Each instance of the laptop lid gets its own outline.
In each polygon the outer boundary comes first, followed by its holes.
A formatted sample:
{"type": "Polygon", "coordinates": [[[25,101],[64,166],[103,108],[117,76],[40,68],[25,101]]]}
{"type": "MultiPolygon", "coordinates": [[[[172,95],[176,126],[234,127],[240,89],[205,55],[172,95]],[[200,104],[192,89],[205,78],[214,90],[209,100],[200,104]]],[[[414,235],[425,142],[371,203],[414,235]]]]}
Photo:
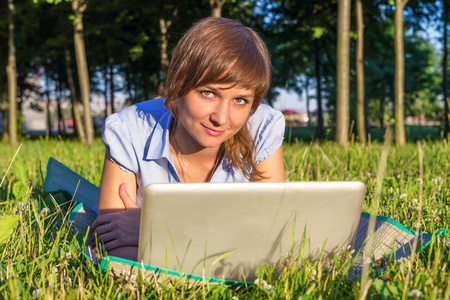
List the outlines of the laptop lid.
{"type": "Polygon", "coordinates": [[[365,183],[359,182],[300,182],[220,183],[189,183],[151,184],[145,188],[141,213],[141,223],[138,256],[138,261],[148,265],[198,276],[250,282],[256,279],[256,270],[261,264],[281,265],[281,260],[289,253],[316,260],[321,252],[322,257],[330,257],[353,244],[361,212],[366,190],[365,183]]]}

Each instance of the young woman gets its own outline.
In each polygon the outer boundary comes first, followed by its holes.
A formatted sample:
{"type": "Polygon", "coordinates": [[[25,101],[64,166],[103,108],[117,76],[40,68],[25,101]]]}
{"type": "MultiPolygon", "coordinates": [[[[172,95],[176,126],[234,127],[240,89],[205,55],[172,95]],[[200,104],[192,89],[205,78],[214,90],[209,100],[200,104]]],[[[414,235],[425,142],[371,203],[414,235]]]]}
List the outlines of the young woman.
{"type": "Polygon", "coordinates": [[[91,228],[108,254],[136,260],[139,235],[140,211],[143,187],[152,183],[191,182],[237,182],[260,181],[284,181],[284,168],[282,146],[285,124],[282,114],[261,103],[270,85],[271,69],[270,59],[266,46],[254,31],[238,22],[223,18],[206,18],[193,25],[180,40],[173,52],[167,78],[167,97],[144,102],[127,108],[108,117],[103,128],[103,141],[106,147],[105,163],[101,183],[97,218],[91,228]]]}

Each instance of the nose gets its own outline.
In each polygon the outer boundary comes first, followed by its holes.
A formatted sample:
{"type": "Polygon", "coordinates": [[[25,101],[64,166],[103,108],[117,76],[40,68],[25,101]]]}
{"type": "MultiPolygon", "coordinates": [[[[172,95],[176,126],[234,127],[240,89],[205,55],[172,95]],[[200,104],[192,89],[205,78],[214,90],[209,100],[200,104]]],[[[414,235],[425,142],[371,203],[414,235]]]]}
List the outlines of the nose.
{"type": "Polygon", "coordinates": [[[226,101],[218,101],[217,105],[215,106],[214,110],[211,115],[210,118],[213,124],[218,126],[223,125],[228,123],[229,117],[229,103],[226,101]]]}

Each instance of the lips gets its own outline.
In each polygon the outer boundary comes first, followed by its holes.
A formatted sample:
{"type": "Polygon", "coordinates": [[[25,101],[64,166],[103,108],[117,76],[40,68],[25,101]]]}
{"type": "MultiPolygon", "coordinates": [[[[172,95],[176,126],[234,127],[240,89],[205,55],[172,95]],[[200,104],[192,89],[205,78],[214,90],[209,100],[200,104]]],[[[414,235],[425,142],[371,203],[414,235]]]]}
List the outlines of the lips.
{"type": "Polygon", "coordinates": [[[202,125],[205,130],[209,135],[217,137],[222,135],[225,131],[215,130],[210,128],[203,125],[202,125]]]}

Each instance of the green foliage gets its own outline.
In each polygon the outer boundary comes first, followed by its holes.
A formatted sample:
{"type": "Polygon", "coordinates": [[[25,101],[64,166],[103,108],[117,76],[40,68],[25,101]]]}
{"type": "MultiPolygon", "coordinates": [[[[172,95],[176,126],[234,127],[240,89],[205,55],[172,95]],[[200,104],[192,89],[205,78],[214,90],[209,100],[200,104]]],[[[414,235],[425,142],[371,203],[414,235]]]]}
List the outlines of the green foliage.
{"type": "Polygon", "coordinates": [[[17,199],[21,199],[25,198],[28,193],[29,189],[28,190],[28,185],[22,181],[19,181],[14,183],[12,189],[12,193],[16,200],[17,199]]]}
{"type": "MultiPolygon", "coordinates": [[[[41,1],[44,2],[51,4],[57,5],[58,4],[64,1],[62,0],[33,0],[33,3],[37,4],[38,3],[41,1]]],[[[69,0],[64,0],[67,1],[71,1],[69,0]]]]}
{"type": "Polygon", "coordinates": [[[381,295],[382,299],[400,299],[402,294],[403,286],[400,286],[399,282],[393,283],[389,281],[385,281],[380,279],[376,279],[373,283],[373,286],[380,295],[381,295]]]}
{"type": "Polygon", "coordinates": [[[324,28],[320,27],[314,27],[310,29],[313,31],[313,37],[316,39],[320,39],[324,34],[324,28]]]}
{"type": "MultiPolygon", "coordinates": [[[[267,34],[269,40],[268,44],[272,54],[274,67],[273,87],[286,88],[302,94],[309,90],[309,98],[318,98],[314,90],[317,85],[316,75],[317,63],[316,57],[319,56],[323,65],[322,92],[330,113],[332,125],[335,121],[336,95],[336,49],[337,31],[336,26],[337,10],[336,1],[265,1],[264,10],[267,34]],[[316,43],[320,39],[321,52],[319,52],[316,43]],[[305,78],[309,79],[305,85],[305,78]]],[[[428,27],[439,18],[440,9],[435,1],[410,1],[405,10],[405,116],[416,116],[424,112],[429,118],[440,119],[442,107],[438,106],[439,95],[441,91],[441,74],[439,56],[436,46],[432,46],[426,32],[428,27]]],[[[394,49],[394,0],[390,6],[386,1],[363,1],[365,32],[365,91],[368,121],[386,123],[385,116],[393,116],[394,76],[395,72],[394,49]]],[[[350,63],[351,68],[350,119],[356,120],[356,79],[354,43],[352,41],[350,63]]],[[[353,32],[356,26],[353,20],[351,39],[357,38],[353,32]]]]}
{"type": "Polygon", "coordinates": [[[0,228],[2,229],[0,232],[0,246],[7,242],[7,241],[13,233],[17,226],[19,222],[19,220],[18,216],[6,216],[0,219],[0,228]]]}
{"type": "Polygon", "coordinates": [[[14,165],[14,169],[15,169],[14,173],[18,181],[26,183],[28,177],[27,170],[26,166],[23,161],[17,161],[14,165]]]}

